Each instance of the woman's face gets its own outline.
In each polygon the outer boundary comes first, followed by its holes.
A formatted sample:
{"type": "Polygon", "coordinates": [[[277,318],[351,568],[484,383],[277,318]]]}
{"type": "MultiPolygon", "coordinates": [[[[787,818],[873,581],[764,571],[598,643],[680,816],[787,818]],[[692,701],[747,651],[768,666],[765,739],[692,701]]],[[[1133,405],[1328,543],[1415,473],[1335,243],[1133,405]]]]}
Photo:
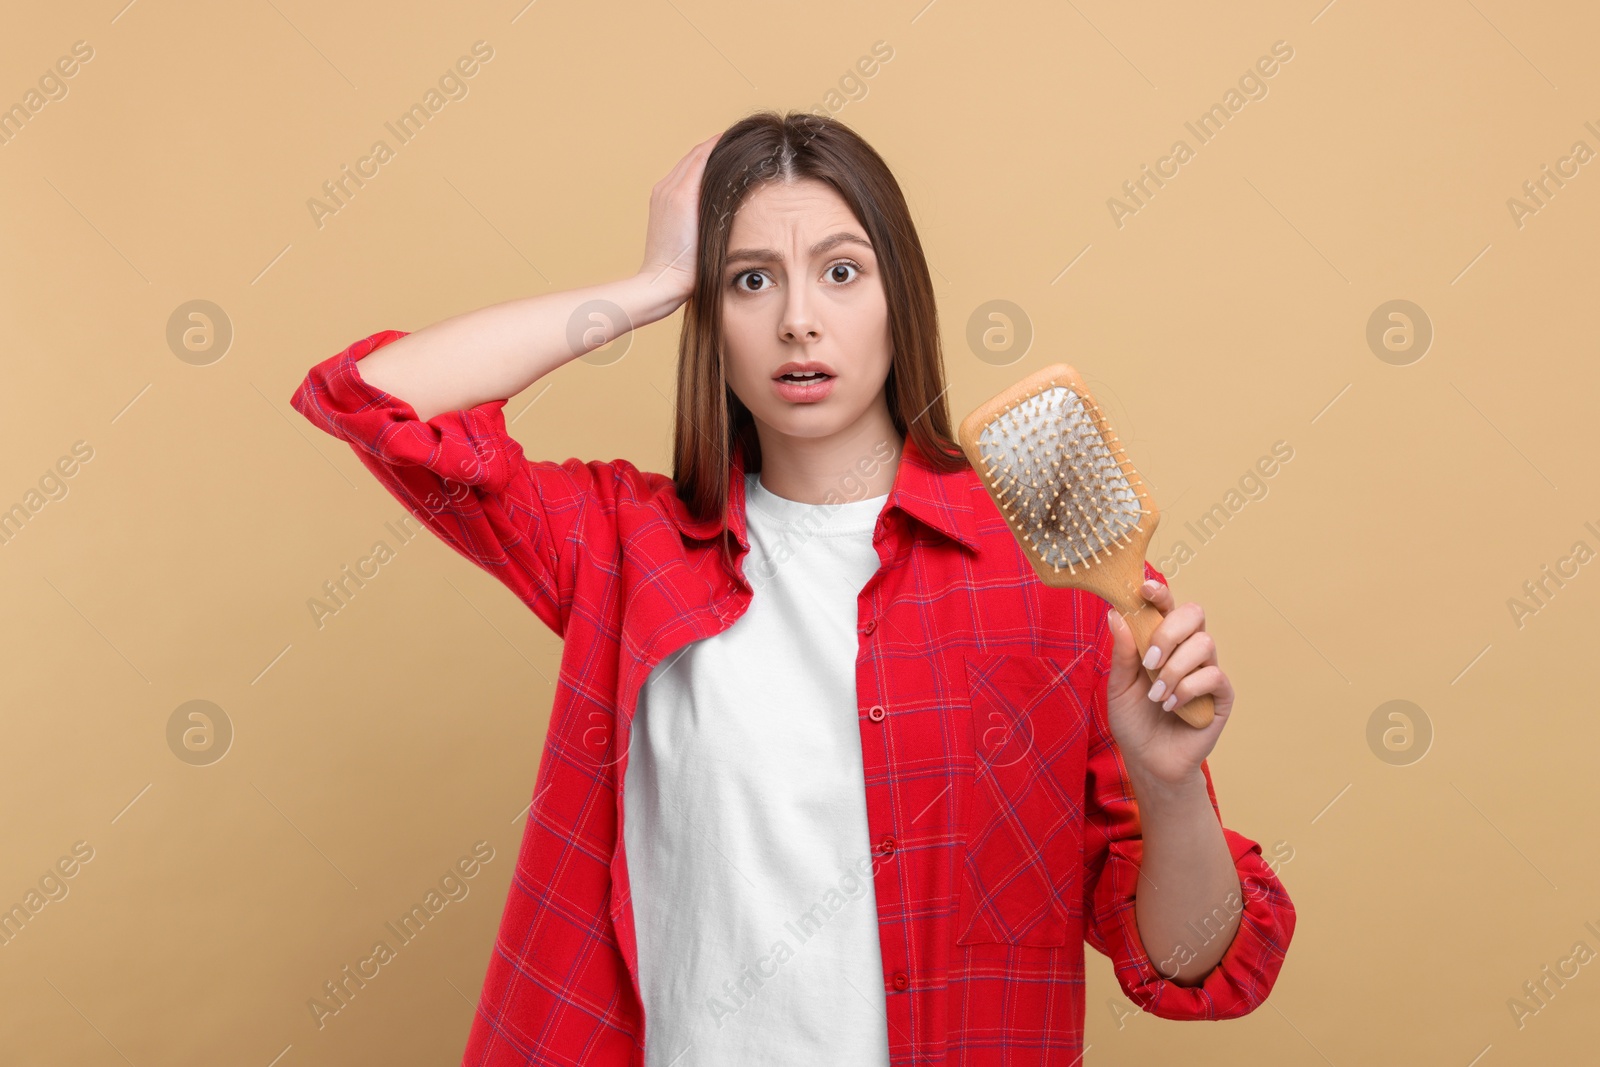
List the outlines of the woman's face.
{"type": "Polygon", "coordinates": [[[808,178],[792,184],[769,183],[752,192],[737,211],[730,231],[728,263],[721,281],[723,333],[729,386],[756,419],[764,453],[786,437],[825,438],[856,427],[864,417],[889,425],[884,389],[892,354],[886,299],[876,259],[865,231],[837,192],[824,183],[808,178]],[[790,362],[819,363],[830,378],[819,385],[787,385],[777,377],[790,362]]]}

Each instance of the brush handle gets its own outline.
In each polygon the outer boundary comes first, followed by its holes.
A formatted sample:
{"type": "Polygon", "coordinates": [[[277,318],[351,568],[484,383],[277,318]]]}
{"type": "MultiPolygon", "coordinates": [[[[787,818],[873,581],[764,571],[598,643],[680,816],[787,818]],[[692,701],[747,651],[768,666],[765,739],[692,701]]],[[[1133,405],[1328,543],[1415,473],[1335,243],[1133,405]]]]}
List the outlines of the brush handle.
{"type": "MultiPolygon", "coordinates": [[[[1140,598],[1140,607],[1131,612],[1125,610],[1121,604],[1115,605],[1130,626],[1135,639],[1136,655],[1140,662],[1140,667],[1153,684],[1157,673],[1142,667],[1143,658],[1151,643],[1151,638],[1156,627],[1165,617],[1154,605],[1140,598]]],[[[1210,725],[1214,716],[1214,696],[1208,691],[1173,709],[1176,715],[1191,726],[1202,729],[1210,725]]]]}

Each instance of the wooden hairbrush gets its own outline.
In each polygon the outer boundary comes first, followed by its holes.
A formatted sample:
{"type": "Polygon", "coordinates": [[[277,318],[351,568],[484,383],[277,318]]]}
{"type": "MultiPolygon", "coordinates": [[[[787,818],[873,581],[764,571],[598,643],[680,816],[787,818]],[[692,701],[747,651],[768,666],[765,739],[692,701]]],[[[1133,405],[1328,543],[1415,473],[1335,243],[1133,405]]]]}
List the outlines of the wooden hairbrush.
{"type": "MultiPolygon", "coordinates": [[[[1138,590],[1144,579],[1145,552],[1161,516],[1143,481],[1123,451],[1102,410],[1073,367],[1058,363],[1037,371],[983,403],[960,423],[958,442],[1044,585],[1085,589],[1112,604],[1130,624],[1141,662],[1155,628],[1164,617],[1138,590]]],[[[1214,697],[1205,692],[1174,710],[1189,725],[1203,729],[1214,720],[1214,697]]]]}

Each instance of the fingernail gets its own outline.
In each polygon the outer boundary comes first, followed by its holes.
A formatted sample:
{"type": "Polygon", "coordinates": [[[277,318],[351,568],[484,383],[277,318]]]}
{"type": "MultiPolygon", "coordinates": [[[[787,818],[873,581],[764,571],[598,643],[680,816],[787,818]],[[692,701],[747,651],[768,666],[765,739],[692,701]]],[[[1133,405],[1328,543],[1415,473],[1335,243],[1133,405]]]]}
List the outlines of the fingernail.
{"type": "Polygon", "coordinates": [[[1152,593],[1156,591],[1158,583],[1153,580],[1148,580],[1143,583],[1141,587],[1143,591],[1152,593]]]}
{"type": "Polygon", "coordinates": [[[1159,700],[1163,692],[1165,692],[1165,684],[1164,680],[1158,679],[1150,688],[1147,699],[1154,701],[1159,700]]]}
{"type": "Polygon", "coordinates": [[[1176,703],[1176,694],[1174,693],[1162,704],[1163,710],[1171,712],[1176,703]]]}
{"type": "Polygon", "coordinates": [[[1154,668],[1160,658],[1161,652],[1157,646],[1151,645],[1148,649],[1143,659],[1143,666],[1147,669],[1154,668]]]}

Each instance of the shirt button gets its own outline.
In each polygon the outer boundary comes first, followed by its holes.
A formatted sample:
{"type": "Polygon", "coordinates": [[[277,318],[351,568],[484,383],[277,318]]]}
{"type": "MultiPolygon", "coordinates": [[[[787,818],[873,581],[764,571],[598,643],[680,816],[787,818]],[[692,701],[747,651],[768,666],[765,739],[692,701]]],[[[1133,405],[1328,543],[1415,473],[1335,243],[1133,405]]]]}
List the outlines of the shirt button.
{"type": "Polygon", "coordinates": [[[895,850],[896,844],[895,839],[891,836],[885,836],[880,843],[880,850],[883,855],[891,855],[895,850]]]}
{"type": "Polygon", "coordinates": [[[886,715],[885,709],[880,705],[874,705],[869,708],[868,717],[871,721],[876,722],[882,721],[886,715]]]}
{"type": "Polygon", "coordinates": [[[902,971],[896,971],[892,973],[891,984],[895,990],[905,990],[909,984],[909,979],[906,973],[902,971]]]}
{"type": "Polygon", "coordinates": [[[863,633],[870,635],[876,630],[876,619],[869,619],[865,624],[863,628],[863,633]]]}

